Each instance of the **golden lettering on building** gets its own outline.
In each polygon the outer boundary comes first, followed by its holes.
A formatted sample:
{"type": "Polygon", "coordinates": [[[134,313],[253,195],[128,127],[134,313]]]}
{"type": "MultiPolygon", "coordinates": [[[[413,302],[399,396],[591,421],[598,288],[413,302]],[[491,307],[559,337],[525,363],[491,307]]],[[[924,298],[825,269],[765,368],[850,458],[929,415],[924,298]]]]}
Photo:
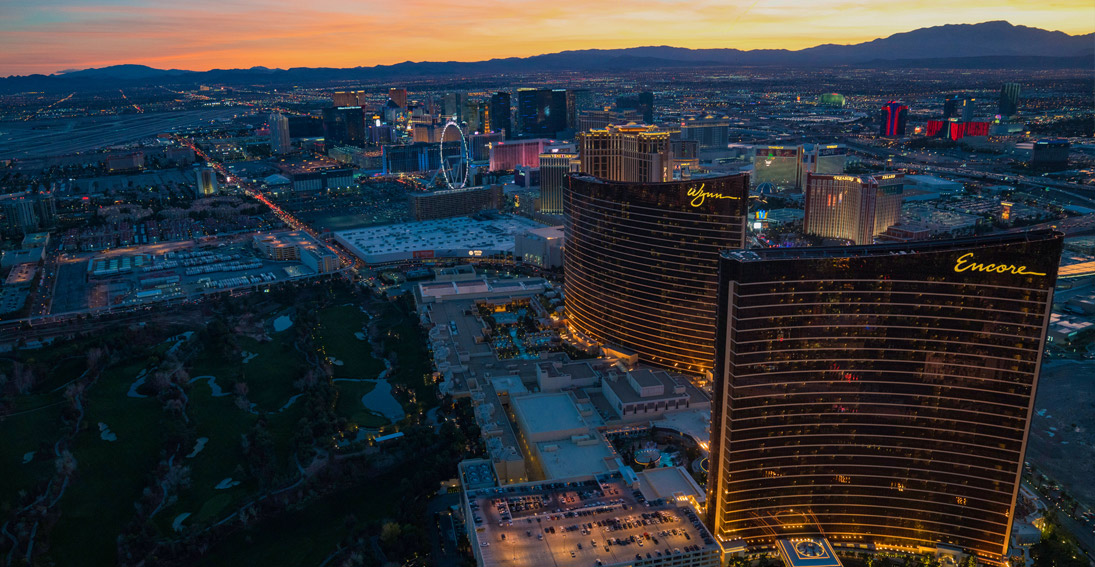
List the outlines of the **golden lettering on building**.
{"type": "Polygon", "coordinates": [[[893,179],[897,176],[894,174],[890,174],[888,175],[884,175],[880,177],[880,179],[885,180],[893,179]]]}
{"type": "Polygon", "coordinates": [[[859,181],[859,179],[855,177],[851,176],[834,176],[832,179],[836,181],[859,181]]]}
{"type": "Polygon", "coordinates": [[[725,195],[721,193],[711,192],[705,191],[705,184],[701,184],[698,188],[694,187],[687,189],[687,195],[693,198],[690,204],[693,207],[699,207],[704,203],[706,198],[717,199],[738,199],[738,197],[725,195]]]}
{"type": "Polygon", "coordinates": [[[1023,265],[1018,266],[1010,264],[980,263],[974,261],[974,253],[970,252],[961,256],[957,259],[953,270],[960,273],[966,271],[984,272],[993,273],[1006,273],[1017,275],[1046,276],[1042,273],[1027,271],[1027,267],[1023,265]]]}

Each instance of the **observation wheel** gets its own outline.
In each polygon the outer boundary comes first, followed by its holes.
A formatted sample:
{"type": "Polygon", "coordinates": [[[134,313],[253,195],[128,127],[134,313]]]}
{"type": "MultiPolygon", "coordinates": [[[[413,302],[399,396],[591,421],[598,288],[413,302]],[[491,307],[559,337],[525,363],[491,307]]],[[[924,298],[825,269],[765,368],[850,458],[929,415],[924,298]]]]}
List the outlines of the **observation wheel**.
{"type": "Polygon", "coordinates": [[[467,183],[469,170],[468,163],[470,161],[467,142],[461,127],[454,121],[449,120],[443,128],[439,147],[440,157],[440,164],[438,172],[447,188],[452,189],[465,187],[467,183]],[[459,158],[454,169],[449,158],[455,147],[459,149],[459,158]]]}

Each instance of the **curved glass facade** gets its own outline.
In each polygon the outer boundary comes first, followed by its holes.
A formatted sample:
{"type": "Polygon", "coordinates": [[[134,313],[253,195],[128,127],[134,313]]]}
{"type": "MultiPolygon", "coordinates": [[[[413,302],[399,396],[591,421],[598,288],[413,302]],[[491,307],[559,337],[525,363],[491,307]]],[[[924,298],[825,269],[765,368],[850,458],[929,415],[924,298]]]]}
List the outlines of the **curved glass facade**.
{"type": "Polygon", "coordinates": [[[725,253],[721,265],[718,360],[713,408],[708,510],[713,532],[725,539],[743,539],[750,545],[769,544],[778,537],[824,534],[832,543],[908,547],[954,545],[996,562],[1005,554],[1062,244],[1060,233],[1046,232],[944,241],[860,247],[755,250],[725,253]]]}
{"type": "Polygon", "coordinates": [[[595,341],[632,350],[645,362],[685,373],[702,374],[711,370],[714,358],[715,312],[719,251],[739,248],[743,246],[749,182],[746,174],[658,183],[613,182],[582,175],[570,177],[564,200],[566,242],[565,247],[565,302],[571,326],[595,341]]]}

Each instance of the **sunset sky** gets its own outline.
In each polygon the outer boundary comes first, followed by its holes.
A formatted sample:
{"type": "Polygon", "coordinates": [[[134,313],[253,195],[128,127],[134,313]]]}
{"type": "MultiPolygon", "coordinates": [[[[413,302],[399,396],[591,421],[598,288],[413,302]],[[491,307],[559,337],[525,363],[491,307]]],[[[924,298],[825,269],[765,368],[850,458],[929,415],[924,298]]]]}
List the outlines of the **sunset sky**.
{"type": "Polygon", "coordinates": [[[451,0],[447,1],[409,0],[0,0],[0,75],[46,73],[127,63],[195,70],[222,68],[318,66],[347,67],[427,60],[477,61],[494,57],[525,56],[571,49],[668,45],[696,48],[802,48],[824,43],[856,43],[922,27],[952,23],[973,23],[995,20],[1077,34],[1095,32],[1095,8],[1090,0],[906,0],[818,0],[645,0],[613,1],[591,0],[451,0]]]}

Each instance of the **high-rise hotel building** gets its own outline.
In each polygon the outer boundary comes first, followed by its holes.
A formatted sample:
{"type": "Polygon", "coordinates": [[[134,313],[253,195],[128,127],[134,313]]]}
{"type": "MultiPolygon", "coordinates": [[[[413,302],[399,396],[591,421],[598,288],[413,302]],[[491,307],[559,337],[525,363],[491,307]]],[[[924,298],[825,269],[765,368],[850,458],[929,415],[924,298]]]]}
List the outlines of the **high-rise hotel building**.
{"type": "Polygon", "coordinates": [[[670,132],[644,125],[629,124],[622,126],[610,125],[603,129],[595,129],[579,133],[578,144],[582,172],[604,179],[644,183],[669,181],[682,175],[682,170],[688,170],[698,165],[698,142],[685,140],[672,140],[670,132]]]}
{"type": "Polygon", "coordinates": [[[563,196],[568,174],[577,172],[579,168],[579,155],[573,151],[555,149],[554,151],[539,155],[540,179],[540,201],[539,212],[547,214],[563,214],[563,196]]]}
{"type": "Polygon", "coordinates": [[[859,245],[871,244],[875,236],[885,231],[900,220],[904,174],[882,174],[870,176],[830,175],[819,175],[808,173],[806,183],[804,229],[806,233],[829,238],[845,239],[859,245]]]}
{"type": "Polygon", "coordinates": [[[565,234],[565,302],[570,328],[602,344],[627,349],[647,363],[695,375],[709,374],[714,361],[715,312],[717,272],[720,250],[743,248],[748,202],[748,174],[737,174],[666,182],[640,183],[605,180],[582,174],[570,176],[564,198],[565,234]]]}
{"type": "Polygon", "coordinates": [[[905,135],[908,112],[908,107],[900,102],[890,101],[881,108],[880,115],[880,128],[879,135],[885,137],[902,137],[905,135]]]}
{"type": "Polygon", "coordinates": [[[958,547],[994,563],[1006,553],[1062,244],[1061,233],[1040,231],[950,240],[864,246],[728,251],[722,255],[719,289],[718,327],[707,516],[712,532],[725,540],[743,540],[747,546],[766,546],[778,539],[823,535],[836,546],[873,544],[878,549],[896,548],[913,552],[941,546],[958,547]]]}

